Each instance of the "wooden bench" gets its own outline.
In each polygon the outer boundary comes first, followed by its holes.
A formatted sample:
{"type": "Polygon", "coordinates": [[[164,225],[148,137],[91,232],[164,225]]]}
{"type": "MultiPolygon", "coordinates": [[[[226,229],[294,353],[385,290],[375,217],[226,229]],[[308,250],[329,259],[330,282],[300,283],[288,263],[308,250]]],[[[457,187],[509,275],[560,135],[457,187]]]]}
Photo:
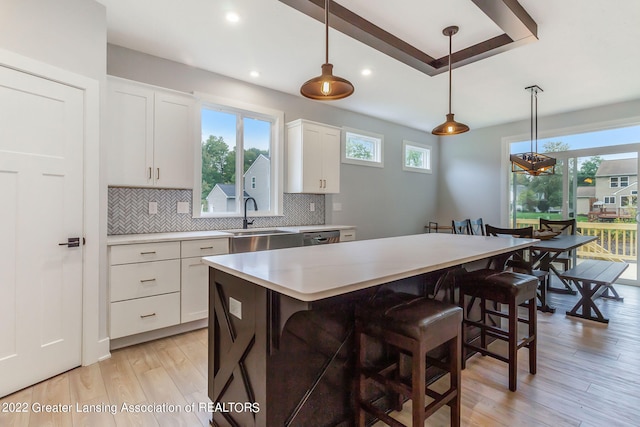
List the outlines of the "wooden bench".
{"type": "Polygon", "coordinates": [[[574,283],[580,293],[581,298],[573,308],[565,313],[568,315],[596,321],[604,323],[608,323],[609,319],[605,318],[599,309],[595,304],[595,300],[599,297],[613,299],[617,301],[623,301],[613,286],[613,284],[628,267],[628,263],[597,260],[584,260],[573,268],[562,273],[561,277],[574,283]]]}

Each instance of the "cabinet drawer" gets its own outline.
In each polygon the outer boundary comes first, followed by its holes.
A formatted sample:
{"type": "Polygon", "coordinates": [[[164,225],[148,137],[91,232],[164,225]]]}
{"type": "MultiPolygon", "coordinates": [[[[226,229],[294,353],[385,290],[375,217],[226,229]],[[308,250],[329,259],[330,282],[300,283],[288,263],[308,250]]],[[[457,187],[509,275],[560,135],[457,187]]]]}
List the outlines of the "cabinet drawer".
{"type": "Polygon", "coordinates": [[[345,230],[340,230],[340,242],[352,241],[356,239],[356,231],[353,229],[347,229],[345,230]]]}
{"type": "Polygon", "coordinates": [[[110,267],[110,280],[111,302],[119,301],[180,291],[180,259],[171,260],[118,265],[110,267]]]}
{"type": "Polygon", "coordinates": [[[119,302],[111,303],[111,319],[110,338],[113,339],[174,325],[180,323],[180,293],[174,293],[119,302]]]}
{"type": "Polygon", "coordinates": [[[208,256],[229,253],[229,238],[216,238],[214,239],[192,240],[181,242],[181,254],[182,258],[208,256]]]}
{"type": "Polygon", "coordinates": [[[158,243],[151,243],[110,246],[110,265],[115,265],[151,261],[155,261],[180,258],[180,242],[162,242],[158,243]]]}

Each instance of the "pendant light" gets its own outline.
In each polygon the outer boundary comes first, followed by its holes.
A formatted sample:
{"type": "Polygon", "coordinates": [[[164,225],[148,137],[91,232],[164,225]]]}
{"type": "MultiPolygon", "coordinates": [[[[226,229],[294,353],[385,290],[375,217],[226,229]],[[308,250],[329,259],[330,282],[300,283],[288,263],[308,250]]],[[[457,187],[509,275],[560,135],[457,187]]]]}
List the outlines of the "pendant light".
{"type": "Polygon", "coordinates": [[[325,58],[325,62],[322,66],[322,72],[320,76],[310,79],[301,86],[300,93],[305,97],[316,100],[336,100],[345,98],[351,95],[354,91],[354,86],[347,80],[332,74],[333,65],[329,63],[329,0],[325,0],[325,58]]]}
{"type": "Polygon", "coordinates": [[[458,32],[459,27],[455,26],[451,26],[443,29],[443,34],[449,37],[449,112],[446,116],[446,121],[432,130],[432,134],[444,136],[460,134],[469,131],[469,127],[462,123],[456,122],[454,119],[454,115],[451,111],[451,106],[452,82],[451,84],[452,76],[452,64],[451,60],[452,50],[452,36],[458,32]]]}
{"type": "Polygon", "coordinates": [[[512,164],[512,173],[528,174],[533,176],[546,175],[551,175],[555,173],[556,159],[537,152],[538,151],[537,140],[538,129],[537,120],[538,116],[537,97],[538,92],[544,92],[539,86],[535,85],[524,88],[529,91],[531,95],[531,107],[530,124],[531,130],[530,147],[530,151],[525,153],[515,154],[510,155],[510,159],[512,164]]]}

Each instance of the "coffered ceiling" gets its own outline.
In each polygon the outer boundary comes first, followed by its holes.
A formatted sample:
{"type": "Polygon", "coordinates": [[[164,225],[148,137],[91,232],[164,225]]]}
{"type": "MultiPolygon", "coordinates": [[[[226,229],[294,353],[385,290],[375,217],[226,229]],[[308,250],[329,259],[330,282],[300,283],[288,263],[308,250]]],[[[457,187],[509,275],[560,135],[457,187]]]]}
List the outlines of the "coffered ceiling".
{"type": "MultiPolygon", "coordinates": [[[[452,109],[458,119],[474,129],[528,118],[529,98],[525,86],[537,84],[545,90],[539,99],[539,115],[543,116],[640,98],[640,24],[640,2],[636,0],[605,2],[594,0],[519,0],[524,13],[511,0],[336,0],[335,15],[330,18],[331,24],[349,35],[334,29],[330,31],[329,59],[334,65],[334,73],[351,81],[357,89],[351,97],[329,103],[337,107],[362,113],[427,131],[443,121],[447,108],[448,78],[447,70],[448,38],[441,33],[446,26],[457,25],[461,29],[453,38],[454,61],[452,109]],[[344,9],[368,23],[363,30],[361,21],[349,31],[344,9]],[[366,31],[372,27],[390,35],[391,47],[366,31]],[[494,47],[483,54],[480,47],[494,47]],[[369,76],[361,74],[364,69],[370,70],[369,76]]],[[[321,0],[199,0],[97,0],[107,6],[108,42],[298,96],[301,83],[319,74],[324,58],[324,27],[321,0]],[[224,18],[229,11],[237,13],[239,21],[233,24],[224,18]],[[251,77],[251,71],[258,71],[259,77],[251,77]]]]}

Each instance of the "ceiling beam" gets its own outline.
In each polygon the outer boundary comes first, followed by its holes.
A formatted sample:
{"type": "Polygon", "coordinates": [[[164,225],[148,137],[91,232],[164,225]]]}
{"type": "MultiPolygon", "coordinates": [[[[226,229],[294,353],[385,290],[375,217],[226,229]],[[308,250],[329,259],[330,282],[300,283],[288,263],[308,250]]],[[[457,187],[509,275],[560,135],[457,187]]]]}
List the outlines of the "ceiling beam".
{"type": "MultiPolygon", "coordinates": [[[[435,58],[337,3],[333,0],[329,0],[331,17],[329,21],[331,27],[385,54],[430,76],[436,75],[447,71],[448,55],[440,58],[435,58]]],[[[470,0],[505,33],[474,45],[452,53],[452,67],[457,68],[537,40],[537,24],[516,0],[470,0]]],[[[319,21],[324,23],[324,0],[278,0],[319,21]]]]}

